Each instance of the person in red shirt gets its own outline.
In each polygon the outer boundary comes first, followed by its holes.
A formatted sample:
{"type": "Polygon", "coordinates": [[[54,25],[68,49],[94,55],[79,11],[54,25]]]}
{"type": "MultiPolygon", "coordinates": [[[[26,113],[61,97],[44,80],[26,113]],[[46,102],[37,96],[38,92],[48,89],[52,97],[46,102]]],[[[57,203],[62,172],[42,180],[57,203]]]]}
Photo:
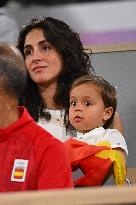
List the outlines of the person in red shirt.
{"type": "Polygon", "coordinates": [[[50,189],[70,188],[73,187],[72,179],[72,175],[70,166],[65,150],[63,143],[55,138],[45,130],[39,126],[35,122],[28,113],[25,107],[18,106],[18,100],[22,92],[25,85],[26,79],[26,71],[23,59],[18,50],[15,48],[6,44],[0,44],[0,111],[1,115],[0,120],[0,192],[15,191],[39,190],[50,189]]]}

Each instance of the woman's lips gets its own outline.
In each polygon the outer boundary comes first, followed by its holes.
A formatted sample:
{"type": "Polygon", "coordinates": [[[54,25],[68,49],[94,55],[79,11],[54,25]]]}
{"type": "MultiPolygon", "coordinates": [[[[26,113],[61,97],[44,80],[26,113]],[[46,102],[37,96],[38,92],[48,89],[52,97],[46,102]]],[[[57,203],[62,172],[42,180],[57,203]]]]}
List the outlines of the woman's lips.
{"type": "Polygon", "coordinates": [[[41,71],[46,68],[48,67],[46,66],[35,66],[37,67],[34,67],[33,66],[32,71],[36,72],[41,71]]]}

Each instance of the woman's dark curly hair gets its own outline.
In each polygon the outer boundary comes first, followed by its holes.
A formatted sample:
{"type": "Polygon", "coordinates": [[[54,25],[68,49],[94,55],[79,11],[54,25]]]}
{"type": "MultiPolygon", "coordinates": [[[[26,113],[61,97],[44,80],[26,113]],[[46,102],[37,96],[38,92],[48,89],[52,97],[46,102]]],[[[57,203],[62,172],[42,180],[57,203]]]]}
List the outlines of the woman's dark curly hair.
{"type": "MultiPolygon", "coordinates": [[[[83,75],[89,74],[89,73],[93,74],[94,71],[91,65],[91,61],[90,57],[91,55],[91,51],[88,52],[84,49],[78,33],[74,32],[68,25],[61,20],[55,19],[51,17],[44,17],[46,18],[33,19],[26,25],[21,28],[18,40],[18,44],[17,46],[23,55],[24,57],[24,47],[25,39],[27,35],[32,29],[37,28],[41,28],[43,31],[46,38],[48,42],[56,48],[62,57],[64,65],[61,73],[59,77],[58,76],[58,81],[56,93],[54,97],[54,102],[61,108],[65,108],[68,103],[68,94],[71,83],[77,78],[83,75]]],[[[27,83],[25,88],[24,93],[20,100],[20,104],[26,106],[29,112],[34,119],[34,120],[38,121],[39,117],[44,115],[48,121],[50,119],[50,115],[45,115],[44,110],[46,107],[46,102],[42,98],[39,92],[38,87],[35,82],[34,83],[31,79],[28,75],[27,83]]]]}

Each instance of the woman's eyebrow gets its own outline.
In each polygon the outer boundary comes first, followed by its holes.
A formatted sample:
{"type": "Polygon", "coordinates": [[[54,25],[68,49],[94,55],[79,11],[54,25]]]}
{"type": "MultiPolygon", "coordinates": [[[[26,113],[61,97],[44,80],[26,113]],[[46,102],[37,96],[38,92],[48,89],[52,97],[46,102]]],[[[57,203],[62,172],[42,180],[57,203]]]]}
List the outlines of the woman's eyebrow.
{"type": "MultiPolygon", "coordinates": [[[[39,41],[38,44],[39,45],[43,44],[44,43],[50,44],[47,42],[48,41],[44,39],[44,40],[39,41]]],[[[26,44],[25,46],[24,44],[24,49],[26,49],[28,47],[32,47],[32,45],[30,44],[26,44]]]]}
{"type": "Polygon", "coordinates": [[[41,44],[45,43],[49,45],[50,43],[46,40],[42,40],[38,42],[38,45],[43,45],[41,44]]]}
{"type": "Polygon", "coordinates": [[[30,46],[32,45],[28,44],[24,46],[24,50],[27,48],[32,47],[30,46]]]}

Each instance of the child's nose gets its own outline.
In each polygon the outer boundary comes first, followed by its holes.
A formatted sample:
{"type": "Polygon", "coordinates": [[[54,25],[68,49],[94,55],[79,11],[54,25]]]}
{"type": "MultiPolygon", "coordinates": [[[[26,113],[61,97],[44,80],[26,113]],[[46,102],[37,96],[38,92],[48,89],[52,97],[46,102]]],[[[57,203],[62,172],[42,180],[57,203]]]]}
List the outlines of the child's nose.
{"type": "Polygon", "coordinates": [[[82,111],[83,109],[82,110],[82,105],[78,104],[77,105],[75,108],[75,111],[82,111]]]}

